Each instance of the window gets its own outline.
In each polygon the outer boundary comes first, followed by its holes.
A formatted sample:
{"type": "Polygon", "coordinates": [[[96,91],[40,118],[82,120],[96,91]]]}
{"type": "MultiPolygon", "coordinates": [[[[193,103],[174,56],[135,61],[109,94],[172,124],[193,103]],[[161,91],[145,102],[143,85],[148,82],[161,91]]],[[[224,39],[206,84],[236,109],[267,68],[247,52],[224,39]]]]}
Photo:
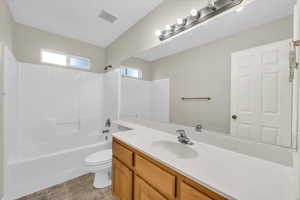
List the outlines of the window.
{"type": "Polygon", "coordinates": [[[67,56],[62,54],[52,52],[48,51],[42,51],[42,62],[46,63],[59,65],[66,66],[67,64],[67,56]]]}
{"type": "Polygon", "coordinates": [[[90,69],[90,60],[86,58],[78,57],[79,56],[66,55],[66,54],[51,50],[42,49],[41,52],[41,62],[51,64],[65,66],[67,66],[80,69],[90,69]]]}
{"type": "Polygon", "coordinates": [[[84,58],[77,57],[73,56],[70,56],[69,62],[70,61],[69,65],[72,67],[83,69],[90,69],[90,61],[88,59],[84,58]]]}
{"type": "Polygon", "coordinates": [[[134,78],[142,79],[142,71],[137,69],[125,67],[121,68],[120,72],[122,76],[124,76],[134,78]]]}

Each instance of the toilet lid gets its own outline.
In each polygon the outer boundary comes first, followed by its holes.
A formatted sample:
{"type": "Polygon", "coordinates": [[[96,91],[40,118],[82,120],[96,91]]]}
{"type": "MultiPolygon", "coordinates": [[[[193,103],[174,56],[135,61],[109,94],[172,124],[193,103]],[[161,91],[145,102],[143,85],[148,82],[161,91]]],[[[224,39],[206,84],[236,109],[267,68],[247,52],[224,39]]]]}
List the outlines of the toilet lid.
{"type": "Polygon", "coordinates": [[[112,158],[112,150],[110,149],[106,150],[103,150],[92,154],[86,157],[85,162],[86,164],[91,165],[97,165],[104,164],[110,162],[111,162],[112,158]]]}

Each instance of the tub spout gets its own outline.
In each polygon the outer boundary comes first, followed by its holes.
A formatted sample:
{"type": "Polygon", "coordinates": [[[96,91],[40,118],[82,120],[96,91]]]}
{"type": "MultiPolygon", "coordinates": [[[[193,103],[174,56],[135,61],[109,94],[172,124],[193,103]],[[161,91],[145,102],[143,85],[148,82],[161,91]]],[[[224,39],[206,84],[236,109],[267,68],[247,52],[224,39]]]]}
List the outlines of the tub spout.
{"type": "Polygon", "coordinates": [[[109,130],[109,129],[106,129],[101,132],[104,134],[111,132],[109,130]]]}

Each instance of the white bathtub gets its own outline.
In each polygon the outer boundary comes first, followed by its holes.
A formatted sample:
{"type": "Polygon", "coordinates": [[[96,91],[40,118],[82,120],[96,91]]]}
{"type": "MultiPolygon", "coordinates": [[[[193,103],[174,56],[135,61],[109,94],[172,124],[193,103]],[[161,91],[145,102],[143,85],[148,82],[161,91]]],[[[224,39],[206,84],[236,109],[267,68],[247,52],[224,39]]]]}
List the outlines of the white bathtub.
{"type": "MultiPolygon", "coordinates": [[[[92,144],[88,144],[78,147],[62,150],[52,153],[41,155],[34,157],[22,159],[19,158],[14,160],[9,160],[6,176],[5,200],[12,200],[54,185],[58,184],[87,173],[84,167],[84,158],[91,153],[105,149],[111,148],[111,137],[106,141],[104,136],[92,134],[87,138],[96,140],[92,144]]],[[[114,126],[111,130],[111,132],[123,131],[125,127],[120,127],[114,126]]],[[[63,147],[57,144],[53,144],[61,147],[59,149],[63,147]]],[[[84,140],[81,144],[85,144],[84,140]]]]}

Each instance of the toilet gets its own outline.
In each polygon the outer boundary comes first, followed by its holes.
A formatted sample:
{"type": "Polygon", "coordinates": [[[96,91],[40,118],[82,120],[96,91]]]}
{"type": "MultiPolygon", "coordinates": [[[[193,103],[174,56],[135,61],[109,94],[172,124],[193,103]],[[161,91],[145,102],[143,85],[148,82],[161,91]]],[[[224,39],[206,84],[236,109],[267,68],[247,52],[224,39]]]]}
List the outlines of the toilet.
{"type": "Polygon", "coordinates": [[[94,173],[95,173],[94,182],[93,184],[95,188],[103,188],[107,187],[111,185],[111,176],[112,156],[112,150],[110,149],[106,149],[108,150],[103,150],[92,154],[86,157],[85,160],[85,165],[87,169],[87,171],[94,173]]]}

